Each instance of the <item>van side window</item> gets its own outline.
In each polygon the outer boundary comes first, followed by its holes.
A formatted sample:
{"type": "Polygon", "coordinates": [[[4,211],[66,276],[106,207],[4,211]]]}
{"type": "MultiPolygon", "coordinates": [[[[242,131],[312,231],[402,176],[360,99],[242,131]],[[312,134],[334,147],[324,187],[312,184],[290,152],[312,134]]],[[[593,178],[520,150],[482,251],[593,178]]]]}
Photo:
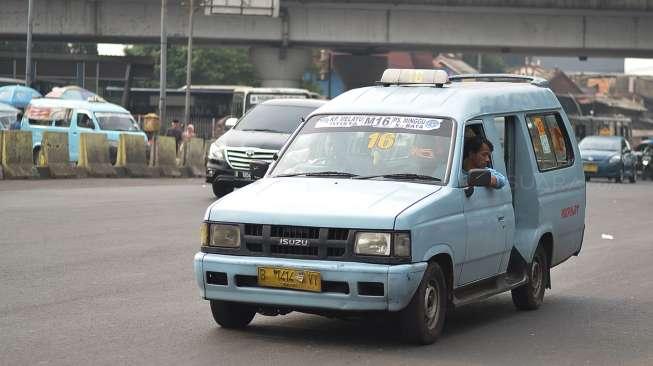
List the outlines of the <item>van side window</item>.
{"type": "Polygon", "coordinates": [[[528,128],[539,169],[541,171],[564,167],[572,165],[574,157],[569,137],[565,129],[559,114],[555,113],[545,114],[531,115],[526,118],[528,128]]]}
{"type": "Polygon", "coordinates": [[[80,128],[86,128],[93,129],[95,128],[94,124],[92,120],[87,114],[83,113],[78,113],[77,116],[77,127],[80,128]]]}
{"type": "Polygon", "coordinates": [[[54,124],[54,126],[59,127],[70,127],[71,119],[72,114],[70,110],[64,110],[59,113],[53,114],[54,124]]]}
{"type": "MultiPolygon", "coordinates": [[[[470,124],[466,126],[465,125],[465,129],[464,136],[465,142],[469,139],[471,139],[477,136],[481,136],[485,138],[487,138],[484,131],[482,124],[483,123],[473,123],[475,124],[470,124]]],[[[493,167],[492,161],[490,156],[490,161],[488,165],[488,169],[493,167]]]]}

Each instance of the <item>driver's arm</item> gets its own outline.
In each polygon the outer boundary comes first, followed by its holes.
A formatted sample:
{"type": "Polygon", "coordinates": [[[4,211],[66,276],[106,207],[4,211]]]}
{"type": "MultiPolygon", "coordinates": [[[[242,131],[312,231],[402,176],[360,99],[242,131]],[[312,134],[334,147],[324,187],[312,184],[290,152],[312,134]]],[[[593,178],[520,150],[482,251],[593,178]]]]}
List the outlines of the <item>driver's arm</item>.
{"type": "Polygon", "coordinates": [[[491,183],[490,185],[494,188],[499,189],[506,185],[508,182],[506,177],[502,174],[494,169],[488,168],[488,169],[491,173],[491,183]]]}

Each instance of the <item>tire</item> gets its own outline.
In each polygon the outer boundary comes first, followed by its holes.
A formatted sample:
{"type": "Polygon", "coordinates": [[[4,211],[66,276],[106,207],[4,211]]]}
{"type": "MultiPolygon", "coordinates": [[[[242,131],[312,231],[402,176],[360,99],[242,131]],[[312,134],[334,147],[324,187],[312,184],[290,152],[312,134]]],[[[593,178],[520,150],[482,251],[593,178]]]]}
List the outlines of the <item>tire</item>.
{"type": "Polygon", "coordinates": [[[525,284],[512,290],[512,300],[517,309],[524,310],[535,310],[539,308],[543,301],[547,281],[548,271],[548,263],[546,254],[540,245],[536,251],[536,252],[532,262],[529,267],[528,278],[528,282],[525,284]]]}
{"type": "Polygon", "coordinates": [[[223,183],[212,183],[212,188],[213,192],[216,197],[216,198],[220,198],[232,192],[234,188],[231,186],[227,185],[223,183]]]}
{"type": "Polygon", "coordinates": [[[241,329],[247,326],[253,319],[256,313],[256,309],[250,305],[239,303],[215,300],[211,300],[210,303],[211,310],[214,320],[222,327],[228,329],[241,329]]]}
{"type": "Polygon", "coordinates": [[[615,182],[618,183],[623,183],[624,179],[624,170],[623,167],[620,171],[619,176],[615,178],[615,182]]]}
{"type": "Polygon", "coordinates": [[[637,180],[637,172],[635,168],[633,167],[631,176],[629,178],[629,182],[635,184],[637,180]]]}
{"type": "Polygon", "coordinates": [[[440,266],[436,263],[430,263],[421,281],[419,286],[409,304],[404,309],[399,312],[399,325],[403,336],[407,341],[425,345],[434,343],[441,334],[445,322],[449,300],[449,292],[447,288],[447,282],[440,266]]]}

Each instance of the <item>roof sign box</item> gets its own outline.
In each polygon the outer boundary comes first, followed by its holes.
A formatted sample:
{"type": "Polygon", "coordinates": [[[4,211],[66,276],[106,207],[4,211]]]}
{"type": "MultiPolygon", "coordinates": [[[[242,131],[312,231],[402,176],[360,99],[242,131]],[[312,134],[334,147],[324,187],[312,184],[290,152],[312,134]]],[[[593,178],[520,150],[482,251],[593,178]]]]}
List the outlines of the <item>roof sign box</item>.
{"type": "Polygon", "coordinates": [[[385,84],[419,84],[442,85],[446,84],[449,81],[447,72],[443,70],[419,69],[386,69],[381,78],[380,83],[385,84]]]}
{"type": "Polygon", "coordinates": [[[260,16],[279,17],[279,12],[280,0],[208,0],[204,2],[205,15],[239,15],[260,16]]]}

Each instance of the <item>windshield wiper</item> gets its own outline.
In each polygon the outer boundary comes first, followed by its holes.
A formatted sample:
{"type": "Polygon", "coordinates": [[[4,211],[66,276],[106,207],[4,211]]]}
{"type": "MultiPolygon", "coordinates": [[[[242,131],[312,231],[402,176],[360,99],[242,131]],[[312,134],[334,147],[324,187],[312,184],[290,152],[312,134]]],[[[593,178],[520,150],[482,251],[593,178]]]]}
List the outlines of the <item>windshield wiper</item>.
{"type": "Polygon", "coordinates": [[[287,132],[281,131],[270,129],[244,129],[240,131],[248,131],[263,132],[280,133],[285,133],[287,132]]]}
{"type": "Polygon", "coordinates": [[[274,177],[293,177],[297,176],[318,177],[346,177],[348,178],[357,177],[358,175],[352,173],[333,171],[323,171],[321,172],[304,172],[300,173],[284,174],[277,175],[274,177]]]}
{"type": "Polygon", "coordinates": [[[354,179],[363,179],[380,178],[384,178],[404,180],[424,180],[441,181],[441,179],[439,178],[426,175],[417,174],[409,173],[396,173],[394,174],[374,175],[357,177],[354,179]]]}

